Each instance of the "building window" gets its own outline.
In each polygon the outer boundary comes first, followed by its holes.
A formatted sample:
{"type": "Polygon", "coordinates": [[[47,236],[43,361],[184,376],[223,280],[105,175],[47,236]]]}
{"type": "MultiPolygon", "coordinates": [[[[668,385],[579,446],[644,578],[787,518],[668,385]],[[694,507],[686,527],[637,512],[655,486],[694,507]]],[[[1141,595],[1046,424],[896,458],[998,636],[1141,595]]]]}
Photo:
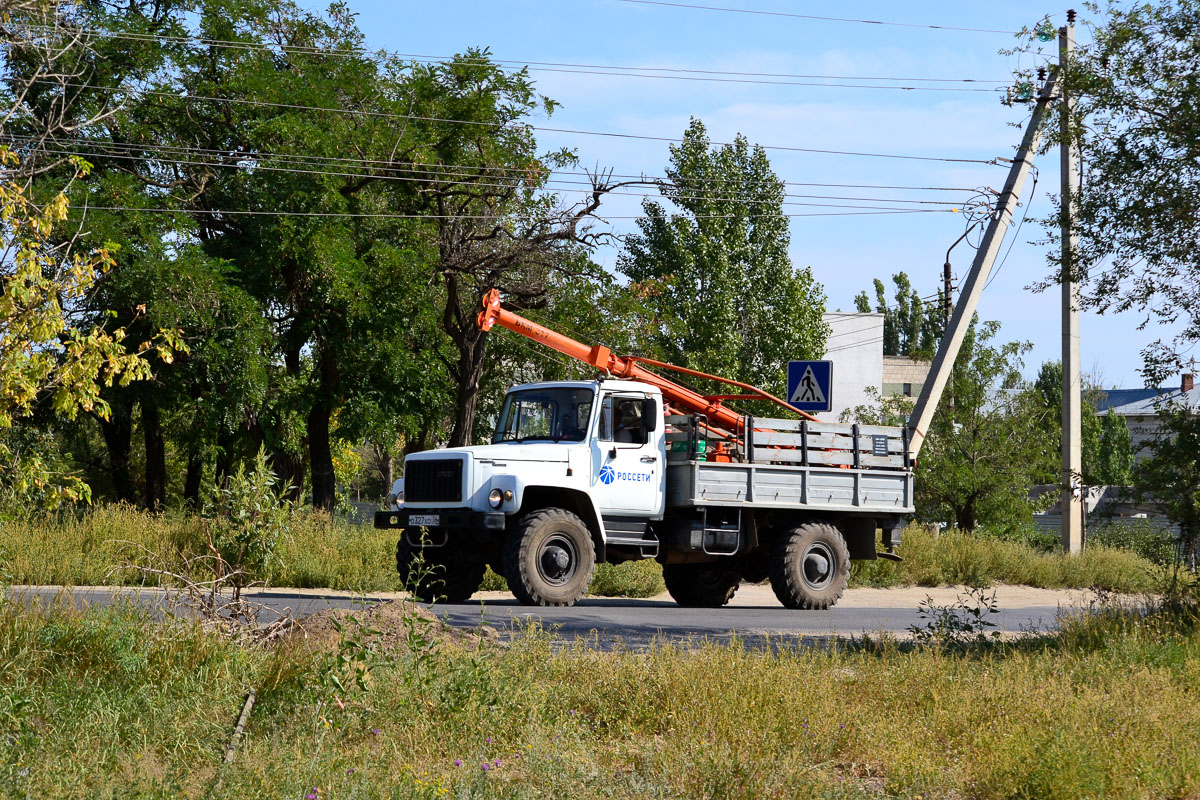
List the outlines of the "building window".
{"type": "Polygon", "coordinates": [[[903,383],[903,395],[906,397],[912,397],[912,383],[903,383]]]}

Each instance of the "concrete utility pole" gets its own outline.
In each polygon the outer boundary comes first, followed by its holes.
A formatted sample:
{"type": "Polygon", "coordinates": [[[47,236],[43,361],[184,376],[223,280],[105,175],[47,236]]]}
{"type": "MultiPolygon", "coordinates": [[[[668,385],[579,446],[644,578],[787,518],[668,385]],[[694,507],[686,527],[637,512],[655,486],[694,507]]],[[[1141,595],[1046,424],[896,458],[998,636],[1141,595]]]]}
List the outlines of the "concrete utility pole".
{"type": "Polygon", "coordinates": [[[909,420],[910,440],[909,456],[913,459],[917,458],[961,347],[981,294],[1011,222],[1042,135],[1042,124],[1048,105],[1057,95],[1057,75],[1052,73],[1035,102],[1032,117],[1027,127],[1003,189],[999,195],[996,207],[990,219],[970,270],[962,284],[959,298],[948,326],[942,337],[927,379],[909,420]]]}
{"type": "MultiPolygon", "coordinates": [[[[1086,512],[1082,483],[1081,428],[1080,308],[1079,289],[1074,272],[1078,241],[1075,225],[1076,204],[1080,188],[1078,152],[1072,141],[1070,127],[1076,103],[1064,84],[1060,87],[1062,98],[1060,121],[1062,140],[1061,148],[1062,302],[1062,450],[1061,539],[1064,552],[1077,553],[1082,550],[1084,516],[1086,512]]],[[[1059,76],[1068,68],[1075,46],[1074,9],[1067,11],[1067,25],[1059,29],[1059,76]]]]}

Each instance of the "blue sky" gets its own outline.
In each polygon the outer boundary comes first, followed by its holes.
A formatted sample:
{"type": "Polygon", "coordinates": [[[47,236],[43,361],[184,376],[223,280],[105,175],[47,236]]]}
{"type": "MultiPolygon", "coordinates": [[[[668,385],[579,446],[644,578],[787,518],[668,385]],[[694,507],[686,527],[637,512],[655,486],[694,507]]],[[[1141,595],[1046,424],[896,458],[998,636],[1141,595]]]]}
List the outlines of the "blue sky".
{"type": "MultiPolygon", "coordinates": [[[[1015,68],[1036,66],[1033,55],[1003,56],[996,51],[1015,45],[1011,35],[797,19],[595,0],[564,3],[547,0],[351,0],[371,47],[420,55],[447,56],[473,46],[488,46],[496,58],[511,60],[801,74],[1007,80],[1015,68]]],[[[995,93],[983,91],[911,91],[703,82],[533,71],[540,92],[563,104],[548,124],[555,127],[679,138],[691,115],[702,119],[714,141],[728,141],[740,132],[755,144],[985,160],[1013,155],[1028,110],[1003,106],[995,93]]],[[[854,296],[877,278],[905,270],[922,296],[936,291],[947,247],[964,231],[961,214],[943,213],[798,217],[791,220],[791,257],[797,265],[809,265],[828,293],[830,310],[852,310],[854,296]]],[[[1001,338],[1026,340],[1035,345],[1024,372],[1032,376],[1042,361],[1059,357],[1061,349],[1059,290],[1036,295],[1025,288],[1046,273],[1040,226],[1030,221],[1020,230],[1010,254],[981,301],[980,316],[1002,322],[1001,338]]],[[[974,164],[797,153],[772,150],[768,152],[777,175],[793,182],[1001,188],[1007,168],[974,164]]],[[[816,15],[1014,31],[1035,24],[1049,9],[1029,2],[994,4],[856,2],[836,4],[788,0],[694,0],[698,4],[816,15]]],[[[1086,313],[1082,329],[1082,368],[1098,373],[1106,386],[1139,387],[1140,348],[1164,332],[1156,327],[1137,332],[1137,315],[1102,316],[1086,313]]],[[[545,150],[571,147],[585,167],[611,168],[618,173],[660,175],[667,160],[667,143],[543,132],[538,139],[545,150]]],[[[805,188],[791,185],[789,193],[928,200],[965,200],[970,193],[805,188]]],[[[1028,214],[1041,218],[1049,209],[1048,193],[1059,191],[1058,157],[1053,153],[1037,160],[1040,177],[1028,214]]],[[[614,217],[640,214],[638,197],[611,197],[601,212],[614,217]]],[[[965,276],[973,251],[960,244],[951,258],[957,276],[965,276]]],[[[789,213],[835,212],[840,209],[789,205],[789,213]]],[[[597,253],[602,264],[615,265],[616,249],[597,253]]],[[[612,219],[616,232],[633,230],[633,221],[612,219]]],[[[1065,7],[1050,13],[1055,25],[1065,24],[1065,7]]],[[[848,204],[893,206],[876,200],[846,200],[848,204]]],[[[794,197],[792,203],[842,201],[794,197]]],[[[978,89],[995,85],[950,84],[934,84],[978,89]]]]}

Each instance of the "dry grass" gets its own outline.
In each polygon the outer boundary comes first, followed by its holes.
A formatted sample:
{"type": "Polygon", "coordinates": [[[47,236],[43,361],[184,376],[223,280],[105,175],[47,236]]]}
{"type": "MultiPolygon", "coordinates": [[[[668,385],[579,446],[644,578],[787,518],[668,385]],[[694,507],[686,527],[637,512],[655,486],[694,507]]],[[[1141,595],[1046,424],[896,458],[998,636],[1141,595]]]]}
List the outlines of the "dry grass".
{"type": "Polygon", "coordinates": [[[117,796],[491,798],[882,798],[1188,798],[1200,794],[1200,638],[1192,621],[1114,612],[1076,620],[1059,636],[962,652],[904,648],[886,642],[866,648],[748,652],[739,646],[661,647],[640,653],[605,653],[559,643],[534,628],[509,649],[417,645],[373,654],[363,689],[341,693],[327,678],[340,656],[371,642],[361,631],[345,634],[335,655],[299,649],[247,650],[191,628],[162,627],[130,611],[31,613],[0,607],[0,727],[0,795],[77,798],[117,796]],[[219,761],[245,693],[252,685],[260,696],[235,765],[222,774],[219,761]]]}

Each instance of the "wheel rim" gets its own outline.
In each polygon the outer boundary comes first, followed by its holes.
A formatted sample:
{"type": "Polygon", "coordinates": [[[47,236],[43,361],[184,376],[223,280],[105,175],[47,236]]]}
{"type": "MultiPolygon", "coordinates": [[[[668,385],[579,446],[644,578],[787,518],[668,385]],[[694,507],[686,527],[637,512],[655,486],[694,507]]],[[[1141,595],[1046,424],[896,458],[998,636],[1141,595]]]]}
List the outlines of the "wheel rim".
{"type": "Polygon", "coordinates": [[[801,565],[801,572],[804,582],[810,589],[817,590],[825,589],[833,582],[835,570],[836,558],[831,548],[823,542],[814,542],[806,547],[802,554],[801,565]]]}
{"type": "Polygon", "coordinates": [[[553,586],[563,586],[570,582],[578,572],[579,564],[579,551],[574,541],[567,535],[556,533],[548,537],[539,549],[537,560],[538,573],[542,580],[553,586]]]}

